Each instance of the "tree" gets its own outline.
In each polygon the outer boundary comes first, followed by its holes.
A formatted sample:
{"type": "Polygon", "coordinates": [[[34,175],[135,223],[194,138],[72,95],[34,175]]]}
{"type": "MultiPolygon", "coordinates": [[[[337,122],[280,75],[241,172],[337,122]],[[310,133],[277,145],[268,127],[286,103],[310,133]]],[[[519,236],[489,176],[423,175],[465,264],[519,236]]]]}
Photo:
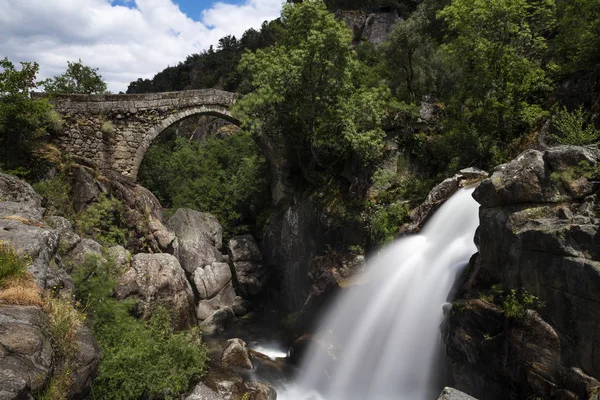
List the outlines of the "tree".
{"type": "Polygon", "coordinates": [[[234,111],[245,127],[254,135],[266,135],[269,140],[283,141],[288,152],[288,160],[299,165],[307,178],[311,171],[327,169],[354,156],[366,163],[378,157],[381,153],[383,132],[381,124],[386,100],[389,94],[387,88],[366,86],[361,83],[366,80],[360,75],[364,72],[351,45],[351,35],[347,27],[328,12],[323,2],[319,0],[309,0],[301,3],[284,5],[281,19],[283,31],[281,39],[273,47],[253,53],[245,52],[239,67],[246,74],[254,90],[237,102],[234,111]]]}
{"type": "Polygon", "coordinates": [[[21,62],[21,69],[17,70],[12,62],[5,58],[0,61],[0,105],[0,167],[7,169],[13,169],[19,167],[30,167],[31,153],[37,144],[39,139],[46,134],[46,129],[51,122],[51,107],[47,100],[33,100],[28,93],[37,87],[36,78],[40,66],[36,63],[21,62]]]}
{"type": "Polygon", "coordinates": [[[461,120],[463,132],[470,130],[482,140],[490,151],[505,153],[497,161],[507,157],[506,150],[513,141],[536,127],[547,114],[542,109],[541,104],[552,88],[550,79],[545,71],[543,62],[547,54],[547,36],[555,22],[555,5],[553,0],[456,0],[437,14],[448,24],[448,39],[443,48],[453,59],[460,71],[456,92],[451,100],[454,114],[461,120]]]}
{"type": "Polygon", "coordinates": [[[107,85],[103,80],[101,75],[98,74],[98,68],[92,68],[84,65],[80,58],[78,62],[67,62],[68,66],[66,72],[53,78],[45,80],[39,83],[44,87],[46,93],[56,94],[61,93],[94,94],[100,94],[107,91],[107,85]]]}

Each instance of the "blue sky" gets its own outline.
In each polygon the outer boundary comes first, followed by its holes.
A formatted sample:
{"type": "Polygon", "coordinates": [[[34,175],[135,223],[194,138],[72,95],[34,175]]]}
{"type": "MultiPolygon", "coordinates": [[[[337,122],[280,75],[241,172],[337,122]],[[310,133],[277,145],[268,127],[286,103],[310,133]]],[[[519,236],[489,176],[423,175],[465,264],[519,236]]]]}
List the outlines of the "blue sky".
{"type": "Polygon", "coordinates": [[[60,74],[66,69],[67,61],[77,61],[80,57],[85,64],[99,69],[112,92],[125,91],[129,82],[141,78],[149,78],[166,67],[184,60],[189,54],[198,53],[217,43],[221,37],[231,34],[240,37],[248,28],[259,28],[263,21],[279,17],[283,0],[230,0],[213,2],[208,0],[0,0],[0,58],[6,56],[15,63],[22,61],[34,61],[40,64],[40,79],[60,74]]]}

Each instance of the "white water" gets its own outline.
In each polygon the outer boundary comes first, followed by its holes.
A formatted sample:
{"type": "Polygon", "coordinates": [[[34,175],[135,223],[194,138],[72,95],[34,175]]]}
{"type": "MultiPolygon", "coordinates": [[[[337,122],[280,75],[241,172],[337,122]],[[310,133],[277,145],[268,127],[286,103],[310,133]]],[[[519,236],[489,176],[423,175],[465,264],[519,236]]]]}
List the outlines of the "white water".
{"type": "Polygon", "coordinates": [[[279,400],[428,400],[437,398],[442,388],[444,362],[440,331],[443,315],[442,309],[456,277],[476,251],[473,240],[478,223],[478,205],[471,197],[472,189],[463,189],[450,198],[433,216],[419,234],[397,240],[369,261],[366,271],[368,284],[353,287],[339,297],[324,319],[318,336],[335,338],[337,360],[333,360],[329,353],[312,345],[303,362],[300,375],[293,386],[279,391],[279,400]]]}

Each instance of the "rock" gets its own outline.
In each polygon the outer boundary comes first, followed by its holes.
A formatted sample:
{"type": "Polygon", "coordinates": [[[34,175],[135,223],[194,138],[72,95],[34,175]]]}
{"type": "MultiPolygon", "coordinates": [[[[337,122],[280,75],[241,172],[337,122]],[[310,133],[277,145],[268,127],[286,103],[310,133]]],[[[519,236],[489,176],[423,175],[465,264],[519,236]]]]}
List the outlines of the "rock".
{"type": "Polygon", "coordinates": [[[227,365],[231,367],[235,367],[247,369],[253,369],[253,366],[248,348],[246,344],[243,340],[237,338],[226,340],[226,342],[221,356],[221,360],[227,365]]]}
{"type": "Polygon", "coordinates": [[[231,307],[226,307],[220,309],[216,311],[206,319],[202,322],[201,322],[199,326],[203,334],[210,336],[222,332],[233,324],[236,320],[235,315],[231,307]]]}
{"type": "Polygon", "coordinates": [[[81,237],[74,232],[71,222],[66,219],[66,218],[58,216],[50,216],[45,218],[45,219],[49,226],[59,232],[60,236],[59,252],[63,255],[68,253],[72,251],[81,241],[81,237]]]}
{"type": "Polygon", "coordinates": [[[114,261],[116,265],[119,269],[123,271],[129,269],[130,267],[132,257],[130,252],[120,245],[110,247],[107,251],[107,256],[111,257],[114,261]]]}
{"type": "Polygon", "coordinates": [[[234,267],[236,278],[240,288],[244,294],[254,295],[259,293],[263,289],[268,277],[268,270],[264,264],[262,255],[255,239],[250,235],[234,236],[228,243],[228,255],[234,267]]]}
{"type": "Polygon", "coordinates": [[[225,263],[217,263],[219,262],[197,268],[194,272],[193,276],[193,280],[199,295],[200,299],[207,299],[216,295],[225,285],[231,281],[232,277],[229,266],[225,263]]]}
{"type": "Polygon", "coordinates": [[[37,194],[29,184],[13,176],[1,173],[0,174],[0,203],[5,202],[13,202],[40,208],[42,203],[42,199],[40,195],[37,194]]]}
{"type": "Polygon", "coordinates": [[[476,400],[475,398],[455,389],[449,387],[445,387],[442,392],[438,398],[438,400],[476,400]]]}
{"type": "Polygon", "coordinates": [[[249,394],[249,400],[277,400],[277,394],[274,388],[270,386],[263,383],[257,382],[245,382],[244,384],[249,394]]]}
{"type": "Polygon", "coordinates": [[[138,309],[142,317],[148,317],[151,313],[153,307],[157,305],[165,305],[175,318],[177,330],[182,330],[195,325],[197,321],[194,310],[194,296],[190,285],[186,278],[183,270],[175,257],[168,254],[144,254],[140,253],[133,257],[130,269],[119,278],[115,290],[116,297],[120,300],[127,298],[135,298],[139,300],[138,309]]]}
{"type": "Polygon", "coordinates": [[[237,373],[230,368],[226,368],[219,364],[213,364],[202,378],[202,382],[208,387],[220,395],[226,400],[234,400],[241,399],[245,393],[246,389],[243,383],[243,378],[237,373]]]}
{"type": "MultiPolygon", "coordinates": [[[[487,178],[489,175],[487,172],[478,168],[472,167],[471,167],[460,170],[460,174],[465,178],[463,179],[472,180],[479,180],[487,178]]],[[[450,388],[449,388],[451,390],[455,390],[450,388]]]]}
{"type": "Polygon", "coordinates": [[[241,316],[246,314],[251,310],[253,305],[250,301],[246,300],[239,296],[234,297],[234,303],[232,307],[233,310],[236,316],[241,316]]]}
{"type": "Polygon", "coordinates": [[[63,258],[63,264],[67,272],[71,273],[75,269],[84,263],[89,256],[97,257],[102,260],[106,261],[102,253],[102,246],[94,240],[85,238],[81,240],[72,251],[63,258]]]}
{"type": "Polygon", "coordinates": [[[72,172],[73,179],[72,188],[73,186],[72,195],[73,195],[72,199],[74,210],[78,212],[82,211],[90,204],[99,200],[101,193],[106,193],[108,189],[99,184],[92,174],[89,168],[80,165],[73,167],[72,172]]]}
{"type": "Polygon", "coordinates": [[[72,382],[68,397],[70,399],[86,399],[91,389],[93,380],[96,376],[100,362],[100,349],[90,328],[84,326],[77,331],[76,339],[78,346],[78,351],[74,359],[75,360],[72,366],[71,376],[72,382]]]}
{"type": "Polygon", "coordinates": [[[205,383],[199,382],[195,387],[193,391],[189,395],[185,397],[185,400],[225,400],[224,398],[204,384],[205,383]]]}
{"type": "Polygon", "coordinates": [[[0,218],[9,219],[15,219],[24,221],[28,223],[35,223],[42,220],[45,211],[43,208],[34,206],[30,204],[14,202],[10,201],[0,202],[0,218]]]}
{"type": "Polygon", "coordinates": [[[402,234],[414,233],[420,229],[439,206],[452,196],[460,187],[463,176],[458,174],[446,179],[431,190],[423,203],[411,211],[409,216],[410,222],[405,224],[399,229],[399,233],[402,234]]]}
{"type": "Polygon", "coordinates": [[[33,261],[27,267],[27,271],[31,273],[38,284],[43,288],[49,288],[46,283],[54,278],[52,270],[50,266],[50,261],[54,256],[58,248],[60,235],[56,231],[46,228],[39,224],[34,225],[24,221],[9,219],[0,219],[0,242],[8,243],[11,246],[19,253],[28,257],[33,261]]]}
{"type": "Polygon", "coordinates": [[[191,242],[208,241],[210,244],[218,249],[222,249],[222,228],[217,218],[207,213],[203,213],[190,209],[182,208],[177,210],[175,214],[168,219],[167,226],[174,231],[181,242],[191,242]]]}
{"type": "Polygon", "coordinates": [[[199,320],[203,320],[207,318],[216,311],[222,308],[227,307],[233,307],[235,299],[235,294],[231,280],[212,298],[208,299],[199,300],[196,310],[196,315],[199,320]]]}
{"type": "Polygon", "coordinates": [[[33,307],[0,305],[0,399],[7,400],[30,399],[36,397],[48,382],[50,378],[54,353],[51,344],[50,338],[45,335],[47,328],[47,317],[39,308],[33,307]]]}
{"type": "Polygon", "coordinates": [[[150,217],[148,227],[159,247],[162,251],[175,256],[178,257],[179,245],[178,240],[175,234],[170,230],[163,225],[161,221],[150,217]]]}
{"type": "Polygon", "coordinates": [[[369,14],[365,22],[365,26],[362,35],[364,39],[376,45],[382,43],[389,35],[396,24],[403,20],[394,12],[381,12],[379,13],[375,13],[369,14]]]}

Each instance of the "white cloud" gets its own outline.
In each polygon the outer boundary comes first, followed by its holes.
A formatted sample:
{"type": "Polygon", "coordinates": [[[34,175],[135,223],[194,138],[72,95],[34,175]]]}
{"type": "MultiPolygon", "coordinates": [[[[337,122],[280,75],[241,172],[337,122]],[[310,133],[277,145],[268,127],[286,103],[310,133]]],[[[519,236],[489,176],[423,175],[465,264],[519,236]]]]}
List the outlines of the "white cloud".
{"type": "Polygon", "coordinates": [[[184,14],[172,0],[132,0],[128,2],[133,8],[113,5],[111,0],[0,0],[0,58],[8,56],[11,61],[37,61],[41,67],[40,78],[50,77],[65,71],[67,62],[81,58],[86,65],[100,68],[100,72],[113,92],[125,91],[129,82],[138,78],[150,78],[165,67],[182,61],[190,54],[199,52],[217,43],[220,38],[230,33],[239,38],[249,27],[259,28],[263,21],[278,18],[283,0],[246,0],[243,4],[235,5],[218,2],[202,12],[201,22],[195,21],[184,14]]]}

